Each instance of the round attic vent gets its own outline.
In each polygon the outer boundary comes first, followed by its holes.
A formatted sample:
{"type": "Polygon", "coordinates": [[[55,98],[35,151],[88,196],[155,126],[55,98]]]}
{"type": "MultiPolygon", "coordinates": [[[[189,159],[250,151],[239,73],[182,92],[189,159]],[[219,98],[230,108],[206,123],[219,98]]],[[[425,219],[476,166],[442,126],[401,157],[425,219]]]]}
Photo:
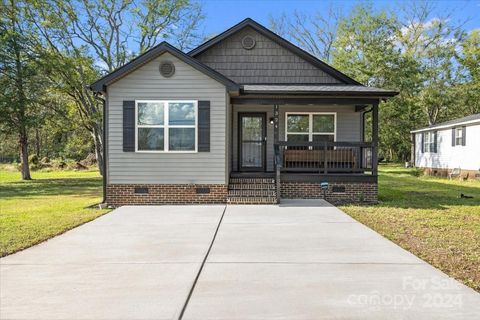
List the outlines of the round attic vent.
{"type": "Polygon", "coordinates": [[[254,48],[256,43],[254,38],[250,36],[245,36],[242,40],[242,45],[244,49],[249,50],[253,49],[254,48]]]}
{"type": "Polygon", "coordinates": [[[163,77],[171,77],[175,72],[175,68],[174,64],[170,61],[164,61],[160,63],[160,69],[159,67],[160,73],[163,77]]]}

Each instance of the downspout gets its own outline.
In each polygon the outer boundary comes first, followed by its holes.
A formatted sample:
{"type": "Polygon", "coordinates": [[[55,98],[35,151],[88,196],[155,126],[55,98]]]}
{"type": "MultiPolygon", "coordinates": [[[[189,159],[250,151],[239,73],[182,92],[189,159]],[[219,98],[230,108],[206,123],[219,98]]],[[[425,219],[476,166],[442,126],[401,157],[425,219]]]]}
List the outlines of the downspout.
{"type": "Polygon", "coordinates": [[[103,191],[102,204],[106,204],[106,192],[107,184],[106,180],[107,174],[107,169],[106,144],[107,137],[106,124],[106,101],[104,98],[100,97],[98,92],[94,92],[94,96],[96,100],[101,101],[102,105],[102,111],[103,115],[102,119],[103,133],[102,150],[103,156],[103,191]]]}
{"type": "Polygon", "coordinates": [[[363,112],[362,115],[362,142],[365,142],[365,118],[366,114],[372,112],[373,108],[373,106],[372,108],[371,106],[369,110],[363,112]]]}

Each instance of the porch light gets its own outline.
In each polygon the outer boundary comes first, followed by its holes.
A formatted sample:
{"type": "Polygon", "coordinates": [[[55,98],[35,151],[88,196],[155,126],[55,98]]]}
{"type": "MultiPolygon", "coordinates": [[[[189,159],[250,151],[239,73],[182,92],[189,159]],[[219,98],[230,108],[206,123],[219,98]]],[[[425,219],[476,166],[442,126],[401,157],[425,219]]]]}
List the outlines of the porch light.
{"type": "Polygon", "coordinates": [[[269,122],[272,126],[274,123],[274,117],[270,117],[269,120],[269,122]]]}

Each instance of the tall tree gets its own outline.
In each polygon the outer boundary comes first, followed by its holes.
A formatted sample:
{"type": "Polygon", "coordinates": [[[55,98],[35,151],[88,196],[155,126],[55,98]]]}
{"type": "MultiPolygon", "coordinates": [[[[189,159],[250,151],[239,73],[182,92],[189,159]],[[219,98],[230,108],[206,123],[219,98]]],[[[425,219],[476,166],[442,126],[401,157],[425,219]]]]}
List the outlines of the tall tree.
{"type": "Polygon", "coordinates": [[[168,40],[182,49],[188,49],[202,38],[197,32],[203,17],[200,5],[186,0],[145,0],[141,1],[127,0],[44,0],[32,1],[30,8],[30,22],[35,25],[40,38],[39,48],[48,48],[42,51],[48,76],[57,82],[59,88],[69,95],[75,102],[82,122],[92,135],[95,146],[98,165],[101,173],[103,168],[103,157],[102,153],[104,140],[101,122],[102,116],[101,102],[89,91],[89,85],[102,74],[110,72],[123,65],[134,56],[151,48],[163,40],[168,40]]]}
{"type": "Polygon", "coordinates": [[[7,134],[13,134],[17,135],[21,164],[21,175],[23,180],[31,180],[28,159],[29,149],[28,129],[36,125],[41,113],[39,110],[45,83],[43,75],[39,73],[35,55],[31,49],[31,39],[30,26],[25,22],[23,14],[23,6],[14,0],[2,1],[2,9],[0,13],[0,85],[1,89],[0,94],[0,130],[7,134]]]}
{"type": "Polygon", "coordinates": [[[460,74],[463,80],[461,85],[457,86],[457,95],[459,104],[456,108],[462,110],[463,115],[467,115],[471,114],[480,113],[480,29],[470,31],[470,33],[461,44],[461,48],[458,53],[458,60],[460,64],[460,74]]]}
{"type": "Polygon", "coordinates": [[[435,11],[434,2],[422,1],[424,2],[411,2],[401,8],[403,17],[397,39],[404,56],[409,59],[416,61],[419,65],[417,77],[422,89],[418,97],[420,106],[429,125],[433,125],[439,120],[444,120],[450,117],[454,101],[454,86],[460,82],[455,65],[455,59],[456,51],[463,39],[464,33],[461,23],[453,23],[450,12],[441,15],[435,11]]]}
{"type": "Polygon", "coordinates": [[[288,15],[284,13],[277,17],[270,16],[270,26],[273,31],[282,36],[294,42],[317,57],[328,62],[330,61],[337,34],[338,24],[343,15],[340,7],[330,4],[327,11],[317,12],[313,14],[309,14],[302,12],[296,11],[288,15]]]}

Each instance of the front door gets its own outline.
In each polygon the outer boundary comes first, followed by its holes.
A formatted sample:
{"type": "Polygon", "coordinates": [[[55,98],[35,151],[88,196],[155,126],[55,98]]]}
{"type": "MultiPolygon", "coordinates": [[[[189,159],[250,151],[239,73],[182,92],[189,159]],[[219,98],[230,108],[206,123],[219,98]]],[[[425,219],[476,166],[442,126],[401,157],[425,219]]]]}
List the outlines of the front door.
{"type": "Polygon", "coordinates": [[[239,113],[239,171],[265,171],[266,145],[266,117],[265,113],[239,113]]]}

